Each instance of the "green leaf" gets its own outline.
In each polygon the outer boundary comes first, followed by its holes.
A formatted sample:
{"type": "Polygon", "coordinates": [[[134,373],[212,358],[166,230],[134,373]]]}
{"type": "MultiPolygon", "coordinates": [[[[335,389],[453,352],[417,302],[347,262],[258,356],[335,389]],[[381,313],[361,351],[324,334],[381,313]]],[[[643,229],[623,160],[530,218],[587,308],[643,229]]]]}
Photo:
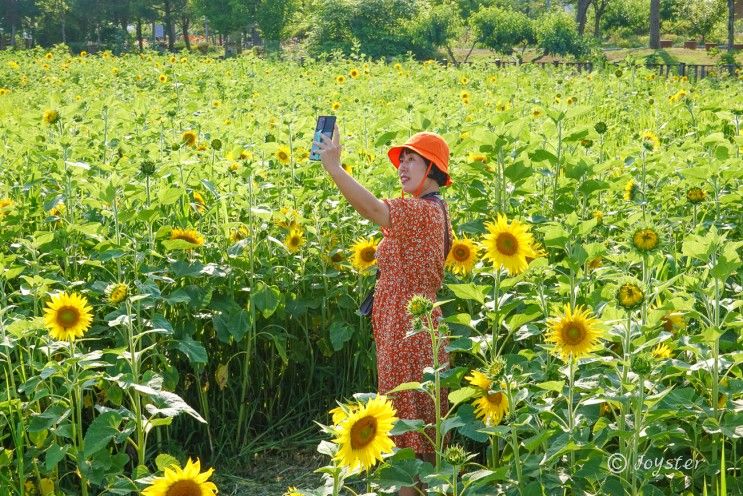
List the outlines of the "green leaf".
{"type": "Polygon", "coordinates": [[[560,394],[563,390],[566,381],[547,381],[545,382],[538,383],[534,385],[542,390],[549,391],[553,391],[560,394]]]}
{"type": "Polygon", "coordinates": [[[421,382],[405,382],[407,383],[402,383],[397,386],[388,392],[387,394],[407,391],[416,390],[416,391],[421,390],[421,382]]]}
{"type": "Polygon", "coordinates": [[[447,286],[454,294],[458,298],[477,301],[478,303],[483,304],[485,300],[485,293],[488,289],[488,286],[477,285],[470,283],[466,284],[447,284],[447,286]]]}
{"type": "Polygon", "coordinates": [[[528,154],[530,159],[534,162],[541,162],[547,160],[553,165],[557,164],[558,160],[556,156],[552,153],[544,149],[539,148],[534,151],[528,154]]]}
{"type": "Polygon", "coordinates": [[[255,293],[251,297],[252,303],[258,311],[260,311],[264,318],[269,318],[277,309],[281,300],[281,293],[277,286],[269,286],[260,281],[257,284],[255,293]]]}
{"type": "Polygon", "coordinates": [[[175,348],[184,353],[192,364],[203,363],[208,363],[207,353],[202,343],[196,341],[190,336],[186,336],[184,337],[175,339],[175,348]]]}
{"type": "Polygon", "coordinates": [[[442,434],[445,434],[451,430],[455,428],[464,426],[465,424],[464,420],[455,414],[454,416],[444,419],[441,425],[442,434]]]}
{"type": "Polygon", "coordinates": [[[212,320],[218,339],[224,343],[228,343],[230,337],[234,338],[236,342],[240,343],[248,330],[249,325],[248,314],[246,310],[234,305],[226,311],[214,316],[212,320]]]}
{"type": "Polygon", "coordinates": [[[159,203],[162,205],[168,205],[176,203],[180,198],[183,193],[183,189],[181,188],[170,187],[161,191],[161,193],[159,196],[159,203]]]}
{"type": "Polygon", "coordinates": [[[165,453],[161,453],[156,457],[155,462],[157,468],[159,472],[164,472],[166,468],[170,468],[174,466],[180,468],[180,464],[178,460],[173,456],[169,454],[165,453]]]}
{"type": "Polygon", "coordinates": [[[119,432],[118,428],[122,420],[122,416],[118,413],[114,411],[106,411],[95,418],[86,431],[84,439],[84,449],[83,453],[85,458],[90,458],[92,455],[105,448],[108,444],[119,432]]]}
{"type": "Polygon", "coordinates": [[[376,139],[374,146],[376,147],[380,147],[384,146],[398,135],[397,131],[388,131],[383,134],[376,139]]]}
{"type": "Polygon", "coordinates": [[[425,425],[424,421],[419,419],[412,420],[406,419],[398,419],[390,433],[391,436],[395,436],[409,432],[417,432],[422,431],[425,425]]]}
{"type": "Polygon", "coordinates": [[[479,388],[467,386],[456,390],[449,393],[448,398],[452,405],[453,406],[466,401],[470,399],[476,395],[480,391],[479,388]]]}
{"type": "Polygon", "coordinates": [[[350,341],[354,332],[353,328],[343,321],[335,321],[330,325],[329,332],[331,344],[335,352],[341,350],[346,342],[350,341]]]}
{"type": "Polygon", "coordinates": [[[172,251],[185,250],[192,249],[198,246],[197,244],[181,239],[170,239],[166,240],[162,240],[162,244],[166,251],[172,251]]]}
{"type": "Polygon", "coordinates": [[[71,412],[70,409],[58,404],[52,404],[42,413],[37,415],[33,415],[30,420],[28,428],[28,432],[38,432],[45,429],[49,429],[53,426],[61,422],[69,416],[71,412]]]}
{"type": "Polygon", "coordinates": [[[57,443],[52,443],[46,451],[45,456],[45,467],[47,471],[52,471],[57,465],[65,456],[69,447],[70,446],[60,447],[57,443]]]}

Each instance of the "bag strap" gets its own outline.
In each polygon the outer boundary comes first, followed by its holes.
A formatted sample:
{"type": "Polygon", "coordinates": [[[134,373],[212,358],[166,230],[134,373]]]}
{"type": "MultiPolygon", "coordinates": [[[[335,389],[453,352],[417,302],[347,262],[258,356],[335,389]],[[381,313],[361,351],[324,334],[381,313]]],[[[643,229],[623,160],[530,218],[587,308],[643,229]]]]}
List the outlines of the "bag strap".
{"type": "Polygon", "coordinates": [[[448,227],[449,225],[448,216],[443,200],[438,192],[433,192],[422,196],[421,198],[438,203],[441,209],[444,216],[445,221],[444,228],[444,247],[445,251],[444,256],[445,261],[451,248],[450,239],[448,233],[448,227]]]}

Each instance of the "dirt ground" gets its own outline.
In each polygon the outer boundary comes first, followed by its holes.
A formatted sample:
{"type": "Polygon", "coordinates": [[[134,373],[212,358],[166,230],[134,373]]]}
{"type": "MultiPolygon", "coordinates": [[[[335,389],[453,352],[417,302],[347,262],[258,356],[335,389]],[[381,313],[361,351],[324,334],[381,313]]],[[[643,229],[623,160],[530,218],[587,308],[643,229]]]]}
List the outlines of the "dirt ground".
{"type": "Polygon", "coordinates": [[[289,486],[294,486],[301,490],[314,489],[322,485],[322,474],[313,473],[315,469],[325,465],[328,461],[327,457],[318,453],[312,448],[302,448],[291,452],[273,452],[256,455],[248,466],[242,467],[237,466],[222,471],[216,470],[213,479],[219,489],[219,494],[225,496],[282,496],[289,486]]]}

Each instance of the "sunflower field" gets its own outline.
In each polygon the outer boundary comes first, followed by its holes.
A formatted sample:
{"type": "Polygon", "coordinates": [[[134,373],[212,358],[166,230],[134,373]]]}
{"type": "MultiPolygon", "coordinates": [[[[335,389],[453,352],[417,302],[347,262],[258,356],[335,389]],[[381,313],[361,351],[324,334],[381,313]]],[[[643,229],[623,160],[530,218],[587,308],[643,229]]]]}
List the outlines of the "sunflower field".
{"type": "Polygon", "coordinates": [[[530,66],[499,68],[485,61],[455,68],[430,61],[378,62],[361,57],[323,61],[267,60],[248,54],[225,61],[192,54],[74,55],[62,48],[0,53],[0,494],[7,495],[126,494],[200,496],[216,494],[222,473],[270,446],[316,444],[326,460],[321,487],[289,487],[288,495],[391,494],[419,483],[416,494],[455,495],[743,495],[743,363],[741,260],[743,213],[743,81],[727,74],[694,82],[679,77],[660,78],[630,63],[589,73],[530,66]],[[399,180],[386,155],[387,148],[424,129],[439,132],[450,143],[453,185],[443,190],[456,236],[438,303],[417,296],[410,303],[414,332],[428,332],[433,348],[447,348],[451,361],[422,371],[421,380],[378,396],[371,324],[356,308],[374,283],[374,254],[382,233],[353,210],[309,152],[317,115],[337,115],[345,170],[381,199],[400,196],[399,180]],[[435,426],[397,417],[389,398],[397,391],[417,390],[438,398],[441,387],[448,391],[448,405],[438,403],[435,426]],[[421,461],[408,449],[395,449],[394,434],[425,431],[436,448],[435,460],[421,461]],[[444,321],[434,332],[430,316],[435,305],[443,307],[444,321]]]}

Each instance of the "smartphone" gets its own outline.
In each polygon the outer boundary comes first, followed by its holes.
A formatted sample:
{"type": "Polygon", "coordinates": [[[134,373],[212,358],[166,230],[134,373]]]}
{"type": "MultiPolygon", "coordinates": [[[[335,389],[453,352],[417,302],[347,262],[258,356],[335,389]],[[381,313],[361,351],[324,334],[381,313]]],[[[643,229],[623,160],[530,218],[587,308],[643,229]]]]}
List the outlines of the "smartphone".
{"type": "MultiPolygon", "coordinates": [[[[321,142],[321,135],[325,135],[332,139],[334,128],[336,121],[336,116],[319,116],[317,120],[313,141],[321,142]]],[[[310,154],[310,159],[316,161],[320,160],[320,155],[319,157],[317,146],[313,143],[310,154]]]]}

